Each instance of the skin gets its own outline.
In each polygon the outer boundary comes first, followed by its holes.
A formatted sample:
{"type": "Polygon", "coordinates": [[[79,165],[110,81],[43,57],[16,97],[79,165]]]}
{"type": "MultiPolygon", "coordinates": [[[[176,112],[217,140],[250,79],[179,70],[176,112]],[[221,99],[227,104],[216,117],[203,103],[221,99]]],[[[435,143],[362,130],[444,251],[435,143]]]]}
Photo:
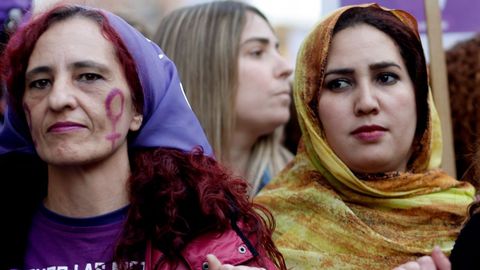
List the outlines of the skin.
{"type": "Polygon", "coordinates": [[[431,256],[425,256],[421,257],[415,261],[411,261],[401,265],[392,270],[450,270],[451,266],[450,262],[446,256],[442,252],[439,247],[435,247],[433,251],[431,256]]]}
{"type": "Polygon", "coordinates": [[[123,93],[118,89],[113,89],[109,94],[105,102],[106,112],[107,110],[107,116],[111,122],[113,127],[113,132],[105,137],[112,142],[112,149],[114,149],[115,143],[117,139],[121,138],[121,134],[116,131],[116,127],[118,122],[123,114],[124,104],[125,101],[123,93]]]}
{"type": "Polygon", "coordinates": [[[342,30],[333,37],[327,64],[324,82],[319,95],[318,111],[320,120],[323,126],[327,142],[339,158],[354,172],[369,173],[376,173],[394,171],[405,171],[408,160],[411,155],[411,147],[414,137],[417,120],[414,87],[398,48],[392,39],[384,33],[371,26],[364,24],[360,24],[342,30]]]}
{"type": "Polygon", "coordinates": [[[290,115],[289,106],[291,102],[289,81],[288,79],[292,72],[292,67],[280,54],[278,50],[279,44],[278,39],[267,22],[257,15],[251,12],[246,12],[247,20],[241,36],[238,63],[238,76],[239,84],[235,103],[236,123],[233,140],[235,144],[231,154],[231,160],[235,161],[233,166],[243,174],[251,149],[260,136],[272,133],[275,129],[289,120],[290,115]]]}
{"type": "Polygon", "coordinates": [[[33,140],[36,142],[37,153],[48,165],[49,176],[48,195],[45,201],[45,206],[53,211],[67,216],[86,217],[100,214],[115,210],[127,204],[128,200],[125,183],[130,174],[126,137],[128,132],[138,130],[141,124],[141,115],[135,112],[128,84],[111,43],[103,37],[97,24],[85,18],[71,18],[53,25],[39,38],[30,57],[26,73],[25,90],[23,101],[33,140]]]}

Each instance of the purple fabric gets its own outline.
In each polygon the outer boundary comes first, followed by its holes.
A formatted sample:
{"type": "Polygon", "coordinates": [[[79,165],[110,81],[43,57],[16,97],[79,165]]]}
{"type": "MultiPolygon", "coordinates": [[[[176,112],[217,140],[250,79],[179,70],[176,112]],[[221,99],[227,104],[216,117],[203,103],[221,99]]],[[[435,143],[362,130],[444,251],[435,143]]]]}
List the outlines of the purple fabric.
{"type": "MultiPolygon", "coordinates": [[[[213,156],[212,150],[201,126],[190,106],[183,91],[174,63],[164,55],[163,51],[154,43],[146,38],[122,19],[114,14],[104,11],[110,23],[119,34],[135,61],[144,93],[144,102],[143,123],[138,135],[129,142],[129,148],[159,147],[173,148],[189,152],[196,146],[201,146],[205,154],[213,156]]],[[[7,109],[4,126],[0,131],[0,155],[10,152],[36,153],[33,145],[26,122],[18,116],[11,110],[7,109]]]]}
{"type": "Polygon", "coordinates": [[[24,269],[116,269],[112,261],[114,245],[122,232],[123,222],[127,214],[128,207],[100,216],[88,218],[70,218],[59,215],[48,210],[42,205],[34,216],[30,232],[28,238],[24,269]]]}
{"type": "MultiPolygon", "coordinates": [[[[442,25],[442,32],[480,32],[480,18],[477,13],[480,9],[480,1],[462,0],[449,1],[445,0],[443,1],[439,1],[441,11],[442,25]]],[[[375,1],[366,1],[369,2],[374,2],[382,6],[392,9],[401,9],[406,11],[413,15],[417,20],[419,24],[419,29],[420,33],[427,33],[427,26],[425,12],[425,5],[424,1],[387,0],[377,0],[375,1]]],[[[353,5],[365,3],[367,2],[364,0],[341,0],[340,5],[353,5]]]]}
{"type": "Polygon", "coordinates": [[[21,10],[24,15],[30,8],[31,6],[31,0],[1,0],[0,3],[0,23],[4,23],[5,21],[8,17],[9,11],[14,8],[17,8],[21,10]]]}

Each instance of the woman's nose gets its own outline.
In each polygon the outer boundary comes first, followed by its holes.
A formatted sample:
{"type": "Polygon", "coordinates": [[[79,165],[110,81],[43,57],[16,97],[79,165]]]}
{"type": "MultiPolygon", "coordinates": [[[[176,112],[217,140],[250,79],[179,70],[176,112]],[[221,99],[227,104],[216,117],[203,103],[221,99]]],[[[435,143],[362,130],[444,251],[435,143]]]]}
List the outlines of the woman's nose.
{"type": "Polygon", "coordinates": [[[379,111],[379,102],[374,88],[369,82],[365,82],[358,85],[356,90],[354,110],[355,114],[359,116],[364,115],[373,114],[377,114],[379,111]]]}
{"type": "Polygon", "coordinates": [[[276,77],[283,78],[287,78],[291,75],[293,71],[293,67],[292,66],[287,60],[287,59],[278,53],[277,54],[277,65],[275,73],[276,77]]]}
{"type": "Polygon", "coordinates": [[[48,99],[49,108],[54,111],[60,111],[66,109],[74,109],[78,105],[75,91],[74,86],[67,80],[63,79],[54,80],[48,99]]]}

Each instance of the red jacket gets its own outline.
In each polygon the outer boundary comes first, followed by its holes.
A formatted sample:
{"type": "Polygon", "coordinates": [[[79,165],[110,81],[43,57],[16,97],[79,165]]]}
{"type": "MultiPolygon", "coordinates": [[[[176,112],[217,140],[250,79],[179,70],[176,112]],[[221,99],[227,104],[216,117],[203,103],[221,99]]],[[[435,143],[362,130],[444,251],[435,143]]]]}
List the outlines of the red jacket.
{"type": "MultiPolygon", "coordinates": [[[[259,265],[254,259],[254,255],[248,247],[249,243],[245,243],[239,235],[234,230],[230,229],[222,233],[209,233],[199,236],[189,243],[181,253],[183,257],[184,261],[179,263],[175,268],[179,270],[208,269],[206,257],[209,253],[215,255],[223,264],[240,265],[259,267],[263,267],[267,269],[277,269],[273,263],[265,256],[263,250],[253,250],[258,256],[262,256],[265,265],[259,265]]],[[[164,255],[161,251],[152,248],[150,242],[147,246],[145,262],[145,270],[154,270],[155,263],[164,255]]],[[[158,269],[164,270],[169,269],[174,269],[167,262],[158,269]]],[[[250,243],[253,240],[249,239],[250,243]]]]}

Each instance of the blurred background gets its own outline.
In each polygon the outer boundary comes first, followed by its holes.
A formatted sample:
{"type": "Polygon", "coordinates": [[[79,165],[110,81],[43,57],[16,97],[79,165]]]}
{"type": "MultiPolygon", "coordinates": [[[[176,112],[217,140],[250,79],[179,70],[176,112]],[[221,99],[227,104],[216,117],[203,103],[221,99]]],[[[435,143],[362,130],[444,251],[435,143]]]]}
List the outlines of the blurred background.
{"type": "MultiPolygon", "coordinates": [[[[257,7],[269,18],[276,30],[281,40],[281,50],[291,63],[295,62],[296,53],[301,42],[307,33],[321,18],[337,8],[344,5],[373,2],[361,0],[242,0],[257,7]]],[[[66,0],[65,2],[75,2],[105,8],[121,15],[144,30],[147,35],[154,33],[157,25],[162,16],[179,7],[205,2],[207,0],[66,0]]],[[[445,49],[452,47],[456,42],[470,38],[480,30],[480,17],[477,13],[480,9],[480,1],[464,0],[438,0],[442,13],[443,45],[445,49]]],[[[389,8],[398,8],[406,10],[413,14],[419,22],[419,29],[422,34],[422,40],[428,56],[428,42],[426,36],[424,1],[384,0],[376,0],[379,4],[389,8]]],[[[36,10],[43,9],[60,0],[33,0],[33,5],[36,10]]]]}

